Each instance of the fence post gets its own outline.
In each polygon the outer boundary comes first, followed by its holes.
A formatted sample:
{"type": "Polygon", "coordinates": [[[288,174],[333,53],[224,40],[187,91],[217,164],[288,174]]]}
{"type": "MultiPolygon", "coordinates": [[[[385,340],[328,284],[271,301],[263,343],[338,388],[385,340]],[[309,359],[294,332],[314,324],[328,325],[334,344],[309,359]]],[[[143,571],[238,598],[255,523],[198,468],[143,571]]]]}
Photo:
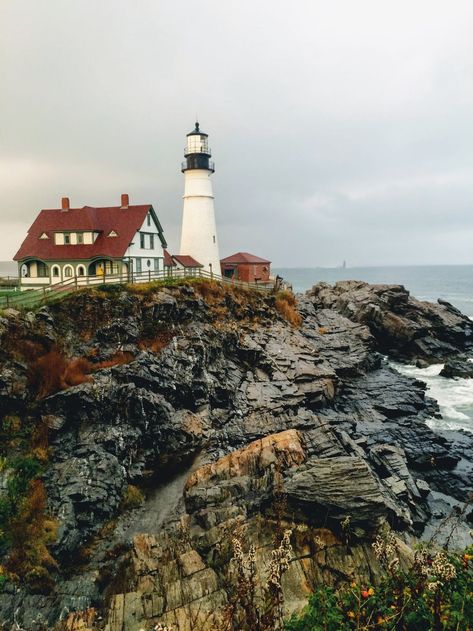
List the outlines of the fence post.
{"type": "Polygon", "coordinates": [[[107,272],[106,271],[106,267],[104,263],[103,270],[103,281],[105,285],[106,283],[106,276],[107,272]]]}
{"type": "Polygon", "coordinates": [[[148,270],[148,282],[151,282],[151,270],[148,270]]]}
{"type": "Polygon", "coordinates": [[[43,296],[43,301],[46,302],[46,291],[45,287],[42,288],[43,296]]]}
{"type": "Polygon", "coordinates": [[[7,292],[6,296],[6,300],[7,308],[9,308],[9,296],[7,292]]]}
{"type": "Polygon", "coordinates": [[[76,274],[74,277],[75,284],[75,288],[77,291],[78,287],[78,279],[76,274]]]}

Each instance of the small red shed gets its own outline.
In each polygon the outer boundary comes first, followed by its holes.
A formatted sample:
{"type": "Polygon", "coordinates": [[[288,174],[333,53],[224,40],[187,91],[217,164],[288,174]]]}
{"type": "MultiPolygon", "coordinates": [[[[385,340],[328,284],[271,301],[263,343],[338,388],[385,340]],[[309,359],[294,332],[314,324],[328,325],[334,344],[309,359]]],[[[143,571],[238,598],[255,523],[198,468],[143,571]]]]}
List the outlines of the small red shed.
{"type": "Polygon", "coordinates": [[[264,283],[270,281],[270,268],[271,262],[267,260],[246,252],[239,252],[221,260],[221,268],[222,276],[233,279],[252,283],[259,282],[264,283]]]}

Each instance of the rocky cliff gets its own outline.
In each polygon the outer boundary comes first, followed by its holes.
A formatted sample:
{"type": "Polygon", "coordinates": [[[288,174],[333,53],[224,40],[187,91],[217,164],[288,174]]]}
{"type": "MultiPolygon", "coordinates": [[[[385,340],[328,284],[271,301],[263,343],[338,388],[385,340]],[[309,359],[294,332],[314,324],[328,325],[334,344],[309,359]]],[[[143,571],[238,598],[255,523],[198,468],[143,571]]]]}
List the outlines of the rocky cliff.
{"type": "Polygon", "coordinates": [[[0,319],[0,414],[3,425],[3,504],[28,463],[32,472],[20,491],[18,508],[3,511],[4,584],[0,599],[0,617],[7,628],[41,629],[63,624],[66,628],[132,631],[164,622],[181,629],[211,629],[228,603],[231,538],[238,529],[255,548],[258,567],[264,568],[278,530],[290,526],[293,556],[283,580],[287,612],[300,609],[317,581],[335,584],[358,577],[375,579],[379,569],[370,544],[379,528],[392,528],[403,542],[434,532],[453,509],[456,513],[456,541],[467,535],[471,514],[462,508],[473,485],[473,436],[466,433],[435,433],[425,422],[439,413],[435,400],[427,398],[424,384],[399,374],[388,359],[433,363],[469,354],[473,340],[471,321],[447,303],[432,304],[416,301],[400,286],[372,286],[355,281],[331,286],[320,284],[293,302],[288,296],[267,296],[206,283],[83,291],[36,313],[4,312],[0,319]],[[40,551],[29,543],[20,526],[26,515],[37,527],[25,533],[43,544],[40,551]],[[43,503],[38,501],[39,489],[44,489],[43,503]]]}

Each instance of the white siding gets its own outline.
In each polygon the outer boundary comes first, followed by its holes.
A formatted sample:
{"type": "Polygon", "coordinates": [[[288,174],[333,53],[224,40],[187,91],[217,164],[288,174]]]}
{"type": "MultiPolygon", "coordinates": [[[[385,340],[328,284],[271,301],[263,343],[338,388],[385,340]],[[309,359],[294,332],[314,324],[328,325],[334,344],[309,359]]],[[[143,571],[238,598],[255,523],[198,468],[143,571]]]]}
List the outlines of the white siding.
{"type": "Polygon", "coordinates": [[[140,229],[133,238],[133,245],[129,246],[124,257],[125,263],[132,257],[134,271],[138,270],[137,258],[141,259],[141,263],[142,271],[154,271],[156,266],[154,259],[159,258],[159,269],[161,272],[164,268],[163,260],[164,254],[159,235],[158,229],[151,215],[151,221],[149,225],[146,217],[140,229]],[[141,240],[140,233],[144,233],[145,247],[141,248],[141,240]],[[150,235],[153,234],[154,244],[153,250],[150,247],[150,235]],[[150,263],[148,267],[148,260],[150,263]]]}

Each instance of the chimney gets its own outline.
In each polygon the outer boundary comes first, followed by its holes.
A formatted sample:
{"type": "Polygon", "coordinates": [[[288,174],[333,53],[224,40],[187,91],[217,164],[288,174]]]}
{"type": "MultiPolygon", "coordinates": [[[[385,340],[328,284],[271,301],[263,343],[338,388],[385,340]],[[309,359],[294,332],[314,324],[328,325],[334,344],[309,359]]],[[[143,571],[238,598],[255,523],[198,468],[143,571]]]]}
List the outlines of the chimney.
{"type": "Polygon", "coordinates": [[[127,194],[122,194],[121,197],[121,208],[123,209],[127,209],[129,205],[129,195],[127,194]]]}
{"type": "Polygon", "coordinates": [[[63,197],[61,201],[61,207],[62,211],[66,211],[70,210],[70,201],[68,197],[63,197]]]}

